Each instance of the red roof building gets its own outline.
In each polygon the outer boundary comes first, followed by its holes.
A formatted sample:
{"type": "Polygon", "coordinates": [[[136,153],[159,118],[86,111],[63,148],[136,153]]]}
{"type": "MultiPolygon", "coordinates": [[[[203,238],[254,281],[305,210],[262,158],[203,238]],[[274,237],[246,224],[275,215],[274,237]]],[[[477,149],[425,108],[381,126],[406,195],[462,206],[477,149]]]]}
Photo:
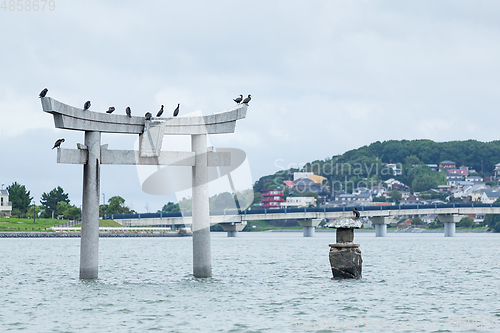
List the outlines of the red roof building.
{"type": "Polygon", "coordinates": [[[261,207],[266,208],[281,208],[281,203],[285,201],[284,196],[284,192],[280,190],[266,190],[262,192],[262,194],[261,207]]]}

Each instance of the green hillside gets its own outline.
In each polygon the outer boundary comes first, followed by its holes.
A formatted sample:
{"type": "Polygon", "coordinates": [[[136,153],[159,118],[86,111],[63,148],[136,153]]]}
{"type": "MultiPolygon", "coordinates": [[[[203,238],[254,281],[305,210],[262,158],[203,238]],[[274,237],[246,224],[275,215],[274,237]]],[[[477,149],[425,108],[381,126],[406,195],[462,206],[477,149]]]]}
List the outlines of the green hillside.
{"type": "Polygon", "coordinates": [[[301,170],[297,169],[282,170],[272,175],[261,177],[254,185],[254,190],[257,198],[259,192],[265,189],[272,189],[282,185],[284,180],[293,180],[293,172],[302,171],[313,172],[328,179],[325,184],[337,190],[342,189],[350,192],[353,188],[361,186],[370,187],[390,178],[395,178],[409,186],[412,191],[425,191],[447,182],[444,173],[432,171],[426,164],[437,164],[444,160],[450,160],[455,162],[457,167],[464,165],[477,171],[480,176],[487,176],[492,173],[495,165],[500,162],[500,141],[482,142],[474,140],[442,142],[435,142],[431,140],[390,140],[382,142],[377,141],[369,145],[348,151],[341,155],[336,155],[324,160],[317,160],[306,164],[301,170]],[[402,175],[394,176],[392,169],[385,167],[386,163],[395,163],[402,168],[402,175]]]}

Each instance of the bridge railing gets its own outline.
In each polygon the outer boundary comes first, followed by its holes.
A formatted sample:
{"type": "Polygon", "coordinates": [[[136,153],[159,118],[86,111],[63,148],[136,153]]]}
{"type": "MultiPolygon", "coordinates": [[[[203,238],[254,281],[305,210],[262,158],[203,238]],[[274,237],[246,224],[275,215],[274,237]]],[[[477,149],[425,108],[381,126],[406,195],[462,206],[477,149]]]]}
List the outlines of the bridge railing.
{"type": "MultiPolygon", "coordinates": [[[[330,207],[323,207],[291,208],[265,208],[241,210],[210,210],[210,216],[225,216],[244,215],[267,214],[307,213],[310,212],[352,212],[354,206],[330,207]]],[[[417,204],[373,206],[356,206],[360,212],[369,211],[399,210],[428,209],[457,208],[487,208],[500,207],[500,204],[490,203],[492,204],[480,203],[446,203],[444,204],[417,204]]],[[[159,213],[120,214],[108,214],[105,219],[130,219],[153,218],[161,218],[188,217],[192,216],[192,212],[159,213]]]]}

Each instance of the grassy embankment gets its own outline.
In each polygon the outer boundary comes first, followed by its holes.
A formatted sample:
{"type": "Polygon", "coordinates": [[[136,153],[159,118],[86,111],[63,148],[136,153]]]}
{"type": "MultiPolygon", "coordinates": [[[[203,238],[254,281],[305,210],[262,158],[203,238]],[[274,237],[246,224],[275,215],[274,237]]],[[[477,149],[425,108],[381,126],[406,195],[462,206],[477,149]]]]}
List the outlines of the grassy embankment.
{"type": "MultiPolygon", "coordinates": [[[[124,226],[118,223],[113,220],[100,220],[99,222],[99,226],[102,227],[122,227],[124,226]]],[[[81,223],[74,226],[75,227],[81,227],[81,223]]]]}
{"type": "Polygon", "coordinates": [[[4,218],[0,218],[0,232],[16,231],[27,232],[27,231],[32,232],[42,232],[46,231],[51,232],[50,227],[67,222],[55,219],[36,219],[36,222],[32,219],[28,219],[16,218],[13,217],[8,219],[4,218]]]}
{"type": "MultiPolygon", "coordinates": [[[[16,231],[21,232],[52,232],[51,227],[62,224],[66,222],[66,220],[48,219],[37,219],[34,223],[33,219],[11,218],[8,219],[4,218],[0,218],[0,232],[12,232],[16,231]]],[[[123,226],[118,223],[112,220],[100,220],[99,225],[103,227],[118,227],[123,226]]],[[[82,226],[79,224],[75,226],[82,226]]]]}

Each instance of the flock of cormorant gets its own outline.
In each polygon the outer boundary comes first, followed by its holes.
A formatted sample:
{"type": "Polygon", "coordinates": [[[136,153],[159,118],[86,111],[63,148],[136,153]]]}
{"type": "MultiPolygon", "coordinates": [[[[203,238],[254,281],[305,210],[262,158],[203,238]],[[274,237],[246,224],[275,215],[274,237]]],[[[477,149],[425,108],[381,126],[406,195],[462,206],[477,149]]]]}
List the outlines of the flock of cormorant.
{"type": "MultiPolygon", "coordinates": [[[[46,96],[48,91],[47,87],[40,92],[39,97],[42,98],[46,96]]],[[[83,111],[89,110],[91,103],[92,102],[88,101],[84,103],[83,111]]],[[[173,113],[173,116],[176,117],[179,113],[180,104],[179,103],[173,113]]],[[[162,104],[161,107],[159,111],[158,112],[156,117],[160,117],[163,113],[164,111],[164,107],[162,104]]],[[[115,111],[115,107],[111,106],[106,112],[107,114],[111,114],[115,111]]],[[[130,107],[127,107],[125,111],[127,116],[131,118],[131,111],[130,107]]],[[[146,120],[151,120],[152,115],[149,111],[145,115],[146,120]]]]}
{"type": "MultiPolygon", "coordinates": [[[[242,103],[248,105],[251,99],[251,95],[244,99],[243,100],[243,95],[240,94],[240,96],[233,100],[238,104],[242,103]]],[[[60,145],[66,140],[63,138],[57,140],[54,145],[52,149],[56,148],[60,148],[60,145]]],[[[84,103],[83,112],[89,109],[91,105],[90,100],[84,103]]],[[[179,102],[173,113],[173,117],[176,117],[179,113],[180,104],[179,102]]],[[[40,92],[39,97],[42,98],[46,96],[48,89],[46,88],[40,92]]],[[[158,118],[163,114],[164,110],[164,105],[162,105],[156,116],[158,118]]],[[[131,110],[128,106],[125,111],[127,116],[131,119],[131,110]]],[[[110,114],[115,111],[115,107],[111,106],[105,113],[110,114]]],[[[151,120],[152,115],[149,111],[145,115],[145,120],[151,120]]]]}

